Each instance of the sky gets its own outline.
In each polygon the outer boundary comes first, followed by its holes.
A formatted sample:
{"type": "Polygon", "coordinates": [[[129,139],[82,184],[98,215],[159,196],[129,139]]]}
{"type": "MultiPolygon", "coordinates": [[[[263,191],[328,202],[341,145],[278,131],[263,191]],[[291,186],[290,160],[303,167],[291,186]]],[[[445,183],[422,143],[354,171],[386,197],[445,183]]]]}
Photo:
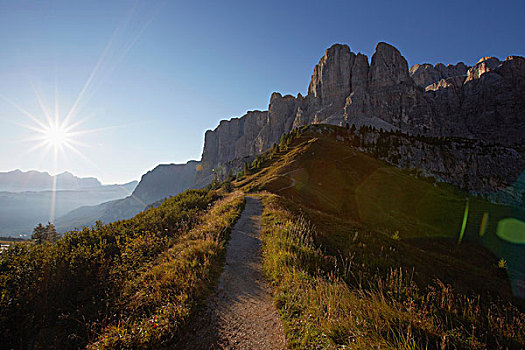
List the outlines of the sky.
{"type": "Polygon", "coordinates": [[[361,52],[371,57],[378,42],[385,41],[398,48],[411,65],[418,63],[456,63],[461,61],[473,66],[481,56],[495,56],[502,59],[510,55],[525,56],[525,38],[523,31],[525,1],[358,1],[126,1],[5,1],[0,0],[0,172],[18,169],[47,171],[53,174],[68,170],[78,176],[93,176],[107,184],[139,180],[141,175],[161,163],[182,163],[192,159],[200,159],[206,130],[215,128],[220,120],[241,116],[249,110],[266,110],[272,92],[276,91],[286,94],[306,93],[313,67],[333,43],[347,43],[353,52],[361,52]],[[47,124],[46,114],[72,127],[69,138],[72,148],[63,146],[56,154],[53,146],[41,147],[35,138],[47,124]]]}

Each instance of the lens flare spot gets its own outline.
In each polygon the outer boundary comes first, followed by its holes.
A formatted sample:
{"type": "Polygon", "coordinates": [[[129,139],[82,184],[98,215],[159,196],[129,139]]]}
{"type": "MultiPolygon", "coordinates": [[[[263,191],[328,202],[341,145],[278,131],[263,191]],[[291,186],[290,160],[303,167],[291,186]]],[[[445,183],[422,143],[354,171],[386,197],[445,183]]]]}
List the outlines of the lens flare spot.
{"type": "Polygon", "coordinates": [[[515,218],[507,218],[499,221],[497,228],[497,236],[501,239],[511,243],[518,244],[525,244],[525,222],[522,221],[515,218]]]}
{"type": "Polygon", "coordinates": [[[489,214],[486,212],[485,211],[482,217],[481,223],[480,225],[479,236],[482,237],[484,236],[487,230],[488,226],[489,218],[489,214]]]}
{"type": "Polygon", "coordinates": [[[461,244],[465,231],[467,223],[469,210],[469,201],[467,197],[466,204],[464,213],[464,217],[462,223],[458,240],[458,245],[461,244]]]}

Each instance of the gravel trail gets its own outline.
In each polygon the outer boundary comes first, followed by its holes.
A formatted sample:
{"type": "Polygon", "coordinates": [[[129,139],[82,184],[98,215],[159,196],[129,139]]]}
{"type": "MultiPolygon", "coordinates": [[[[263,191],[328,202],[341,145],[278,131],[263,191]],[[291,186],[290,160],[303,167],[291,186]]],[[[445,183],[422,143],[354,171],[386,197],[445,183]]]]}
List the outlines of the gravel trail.
{"type": "Polygon", "coordinates": [[[185,339],[181,339],[175,346],[175,349],[268,349],[277,350],[286,348],[286,344],[282,324],[277,311],[272,302],[269,288],[263,276],[261,262],[261,246],[260,235],[262,206],[259,199],[247,196],[245,209],[231,232],[231,236],[227,249],[225,266],[215,290],[207,301],[206,306],[190,325],[185,339]]]}

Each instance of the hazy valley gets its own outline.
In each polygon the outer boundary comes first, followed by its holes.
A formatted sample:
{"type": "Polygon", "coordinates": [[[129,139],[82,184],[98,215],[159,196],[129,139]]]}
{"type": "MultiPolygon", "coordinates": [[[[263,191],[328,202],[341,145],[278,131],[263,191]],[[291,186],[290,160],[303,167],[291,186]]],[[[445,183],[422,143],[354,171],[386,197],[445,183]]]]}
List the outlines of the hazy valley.
{"type": "Polygon", "coordinates": [[[53,191],[53,177],[47,173],[14,171],[6,173],[0,173],[0,235],[17,237],[21,236],[29,238],[33,229],[38,223],[46,223],[54,218],[59,217],[73,210],[83,206],[99,204],[108,201],[122,198],[130,195],[137,185],[136,181],[120,185],[102,185],[95,178],[79,178],[67,173],[57,175],[56,189],[53,191]]]}

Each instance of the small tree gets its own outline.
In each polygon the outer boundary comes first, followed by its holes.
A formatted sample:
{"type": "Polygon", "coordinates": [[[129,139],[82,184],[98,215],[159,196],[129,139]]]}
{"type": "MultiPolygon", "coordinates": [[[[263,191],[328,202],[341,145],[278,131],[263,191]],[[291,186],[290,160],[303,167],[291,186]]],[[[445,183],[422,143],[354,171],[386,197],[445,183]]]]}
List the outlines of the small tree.
{"type": "Polygon", "coordinates": [[[36,244],[41,244],[45,241],[47,233],[46,227],[44,227],[40,222],[34,229],[31,237],[34,241],[35,239],[36,244]]]}
{"type": "Polygon", "coordinates": [[[280,138],[280,142],[279,144],[280,146],[284,146],[286,142],[286,135],[287,137],[286,133],[283,133],[280,138]]]}
{"type": "Polygon", "coordinates": [[[232,192],[234,188],[232,183],[231,178],[228,178],[227,180],[222,183],[221,187],[224,191],[228,192],[232,192]]]}
{"type": "Polygon", "coordinates": [[[220,187],[220,183],[219,178],[217,172],[214,172],[214,177],[211,183],[210,184],[210,189],[213,190],[214,190],[220,187]]]}
{"type": "Polygon", "coordinates": [[[233,174],[232,173],[231,169],[228,169],[227,174],[226,180],[231,182],[234,178],[233,174]]]}
{"type": "Polygon", "coordinates": [[[60,234],[57,232],[56,228],[53,223],[48,222],[47,226],[43,226],[40,222],[34,229],[31,238],[35,240],[36,244],[42,244],[46,242],[55,243],[60,238],[60,234]]]}
{"type": "Polygon", "coordinates": [[[286,139],[286,146],[289,146],[293,141],[293,134],[289,133],[291,134],[287,134],[286,139]]]}
{"type": "Polygon", "coordinates": [[[46,233],[46,241],[50,242],[51,243],[55,243],[60,237],[60,236],[56,230],[55,225],[49,222],[48,221],[48,225],[45,227],[46,233]]]}

